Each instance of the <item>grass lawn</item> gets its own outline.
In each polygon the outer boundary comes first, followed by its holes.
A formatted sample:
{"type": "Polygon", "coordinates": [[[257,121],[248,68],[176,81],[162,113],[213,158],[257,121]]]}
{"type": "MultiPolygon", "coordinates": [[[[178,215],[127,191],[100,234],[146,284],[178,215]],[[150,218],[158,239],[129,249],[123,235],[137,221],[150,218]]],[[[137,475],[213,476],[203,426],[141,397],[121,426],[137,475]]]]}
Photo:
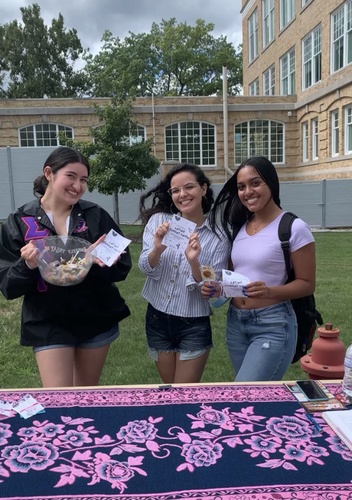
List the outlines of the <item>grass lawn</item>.
{"type": "MultiPolygon", "coordinates": [[[[145,276],[138,270],[137,262],[141,247],[140,239],[141,231],[140,226],[122,226],[125,236],[134,240],[130,246],[133,262],[133,267],[126,281],[118,285],[132,312],[131,316],[120,324],[120,338],[113,343],[101,379],[102,385],[121,384],[144,384],[159,383],[160,380],[153,363],[147,356],[145,341],[144,318],[147,303],[140,296],[145,276]]],[[[352,317],[351,307],[352,283],[348,278],[351,266],[352,232],[318,232],[314,234],[316,240],[317,272],[316,302],[325,322],[330,322],[340,330],[340,338],[346,346],[352,343],[351,321],[352,317]]],[[[40,382],[31,348],[27,348],[19,346],[20,328],[21,300],[7,301],[0,294],[0,388],[40,387],[40,382]]],[[[212,318],[213,336],[215,347],[212,351],[202,379],[203,382],[230,382],[234,377],[226,350],[224,336],[227,306],[215,310],[212,318]]],[[[290,367],[284,379],[308,378],[306,374],[302,371],[298,362],[290,367]]]]}

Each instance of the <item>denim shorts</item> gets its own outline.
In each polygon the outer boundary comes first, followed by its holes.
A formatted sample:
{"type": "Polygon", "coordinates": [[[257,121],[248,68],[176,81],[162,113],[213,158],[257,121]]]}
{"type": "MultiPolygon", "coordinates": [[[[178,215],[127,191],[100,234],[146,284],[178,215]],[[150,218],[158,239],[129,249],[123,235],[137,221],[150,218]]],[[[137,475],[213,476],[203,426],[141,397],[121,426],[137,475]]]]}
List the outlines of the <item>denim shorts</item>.
{"type": "Polygon", "coordinates": [[[119,336],[119,332],[118,325],[114,325],[111,329],[107,331],[97,335],[80,343],[74,344],[57,344],[42,346],[37,346],[33,347],[34,353],[45,350],[51,349],[72,347],[86,349],[92,349],[101,347],[109,344],[119,336]]]}
{"type": "Polygon", "coordinates": [[[146,313],[146,333],[149,353],[153,360],[157,360],[158,352],[180,352],[180,360],[193,359],[200,356],[213,346],[210,320],[209,316],[199,317],[182,317],[170,315],[159,311],[149,304],[146,313]]]}

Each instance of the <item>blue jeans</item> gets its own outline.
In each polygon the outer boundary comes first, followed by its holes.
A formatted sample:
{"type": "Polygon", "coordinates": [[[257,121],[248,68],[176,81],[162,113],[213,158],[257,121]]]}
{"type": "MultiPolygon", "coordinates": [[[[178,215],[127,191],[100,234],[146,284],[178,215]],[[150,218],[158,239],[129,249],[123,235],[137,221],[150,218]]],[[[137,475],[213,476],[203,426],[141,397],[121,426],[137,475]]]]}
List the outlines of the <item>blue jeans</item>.
{"type": "Polygon", "coordinates": [[[226,340],[229,355],[236,374],[235,381],[268,381],[281,380],[291,363],[295,352],[297,340],[297,323],[295,314],[290,301],[286,301],[269,307],[254,309],[239,309],[230,304],[227,315],[226,340]]]}

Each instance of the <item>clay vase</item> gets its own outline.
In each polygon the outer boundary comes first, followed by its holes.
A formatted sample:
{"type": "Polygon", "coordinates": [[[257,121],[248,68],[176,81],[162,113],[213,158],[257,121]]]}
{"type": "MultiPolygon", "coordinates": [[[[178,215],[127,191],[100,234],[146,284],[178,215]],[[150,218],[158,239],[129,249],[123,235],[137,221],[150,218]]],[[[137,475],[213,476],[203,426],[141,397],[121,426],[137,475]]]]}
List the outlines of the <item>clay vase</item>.
{"type": "Polygon", "coordinates": [[[311,352],[301,358],[300,363],[302,370],[309,374],[309,379],[342,379],[344,374],[344,360],[346,348],[343,342],[338,338],[339,334],[339,328],[333,328],[332,323],[326,323],[324,327],[319,327],[317,330],[318,337],[313,341],[311,352]]]}

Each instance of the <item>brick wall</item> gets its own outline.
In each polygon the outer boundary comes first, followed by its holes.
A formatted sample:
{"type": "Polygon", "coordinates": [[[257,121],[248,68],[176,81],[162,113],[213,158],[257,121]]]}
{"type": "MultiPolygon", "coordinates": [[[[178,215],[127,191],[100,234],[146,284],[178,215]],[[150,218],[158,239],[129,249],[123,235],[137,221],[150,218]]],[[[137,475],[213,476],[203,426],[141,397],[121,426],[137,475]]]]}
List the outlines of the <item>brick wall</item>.
{"type": "MultiPolygon", "coordinates": [[[[228,175],[225,169],[225,140],[227,140],[229,169],[234,170],[234,125],[243,121],[259,119],[277,120],[285,124],[285,164],[276,166],[281,180],[294,180],[335,178],[334,170],[338,171],[338,177],[352,178],[352,167],[350,158],[329,159],[326,139],[329,128],[327,124],[330,109],[337,105],[341,107],[350,99],[351,84],[339,90],[337,103],[336,91],[324,96],[324,100],[320,99],[313,100],[304,106],[298,106],[296,96],[228,96],[228,135],[224,138],[223,101],[221,97],[158,97],[153,100],[149,98],[138,98],[134,103],[134,112],[137,123],[146,126],[147,138],[152,138],[155,130],[155,156],[165,164],[164,130],[167,125],[181,121],[193,120],[211,123],[216,126],[216,167],[207,167],[207,174],[213,182],[223,182],[228,175]],[[321,152],[318,162],[302,165],[301,157],[300,129],[302,120],[309,119],[319,112],[321,117],[319,124],[321,131],[321,152]]],[[[31,124],[52,123],[73,127],[75,141],[89,140],[89,128],[100,124],[91,105],[107,103],[107,99],[76,98],[78,99],[14,99],[0,100],[0,147],[10,146],[15,147],[19,146],[18,129],[31,124]]]]}

